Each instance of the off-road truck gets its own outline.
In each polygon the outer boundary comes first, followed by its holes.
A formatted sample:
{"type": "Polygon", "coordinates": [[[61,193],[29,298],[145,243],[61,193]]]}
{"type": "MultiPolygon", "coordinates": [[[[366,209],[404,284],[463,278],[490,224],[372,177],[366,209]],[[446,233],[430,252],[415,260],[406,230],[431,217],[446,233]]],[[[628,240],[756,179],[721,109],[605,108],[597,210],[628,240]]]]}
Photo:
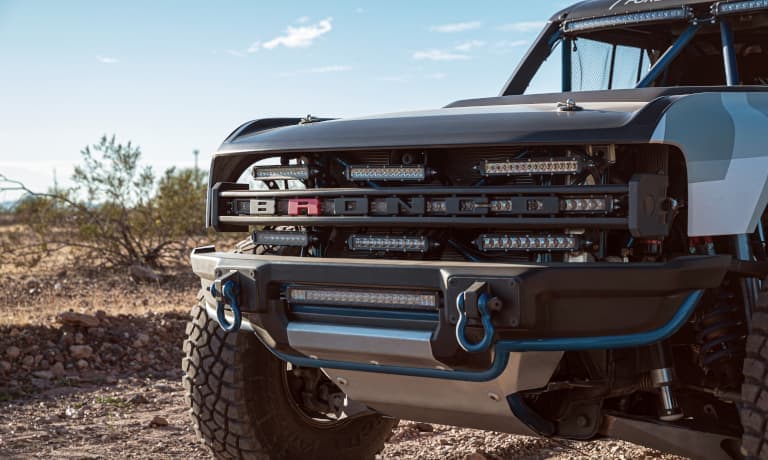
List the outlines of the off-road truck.
{"type": "Polygon", "coordinates": [[[209,177],[207,223],[219,232],[249,232],[231,253],[201,246],[190,257],[202,284],[199,305],[194,308],[184,348],[184,381],[195,426],[214,456],[222,458],[372,458],[381,450],[398,418],[512,433],[583,440],[613,437],[696,458],[768,458],[768,297],[765,223],[768,200],[768,14],[768,0],[590,0],[559,11],[548,22],[498,96],[454,102],[441,109],[349,119],[269,118],[247,122],[229,135],[213,157],[209,177]],[[554,78],[558,89],[537,95],[554,78]]]}

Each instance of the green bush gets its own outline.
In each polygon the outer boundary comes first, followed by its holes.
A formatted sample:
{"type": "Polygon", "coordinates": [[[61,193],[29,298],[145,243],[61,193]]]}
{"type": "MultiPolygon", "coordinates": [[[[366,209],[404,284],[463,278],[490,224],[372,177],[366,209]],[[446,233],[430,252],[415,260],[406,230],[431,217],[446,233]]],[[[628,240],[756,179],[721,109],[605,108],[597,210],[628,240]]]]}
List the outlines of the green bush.
{"type": "Polygon", "coordinates": [[[35,236],[38,249],[43,253],[66,247],[76,248],[80,254],[91,258],[96,265],[121,266],[139,264],[157,268],[176,258],[191,237],[204,233],[205,196],[206,190],[205,179],[198,170],[169,168],[159,180],[150,167],[140,165],[141,150],[129,142],[125,144],[118,143],[114,137],[103,136],[99,142],[81,150],[82,163],[75,168],[72,178],[74,187],[64,190],[54,190],[46,194],[31,194],[21,201],[15,211],[18,221],[23,223],[29,234],[35,236]]]}

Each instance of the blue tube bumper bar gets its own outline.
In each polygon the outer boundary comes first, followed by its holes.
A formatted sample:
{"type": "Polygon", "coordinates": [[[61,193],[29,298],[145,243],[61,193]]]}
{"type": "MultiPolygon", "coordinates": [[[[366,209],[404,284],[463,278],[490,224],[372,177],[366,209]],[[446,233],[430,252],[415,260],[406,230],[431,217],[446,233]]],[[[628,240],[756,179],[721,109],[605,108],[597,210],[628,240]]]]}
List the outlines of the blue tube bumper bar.
{"type": "MultiPolygon", "coordinates": [[[[617,336],[585,337],[524,340],[501,340],[495,344],[495,357],[491,367],[482,371],[456,371],[436,369],[414,368],[322,360],[282,353],[265,344],[270,351],[282,360],[301,366],[350,370],[405,375],[443,379],[473,381],[487,381],[498,377],[506,368],[510,352],[543,351],[567,351],[597,349],[622,348],[649,345],[668,338],[677,331],[687,321],[704,294],[704,290],[698,290],[689,294],[670,322],[657,329],[642,333],[617,336]]],[[[208,307],[208,316],[215,317],[215,309],[208,307]]]]}

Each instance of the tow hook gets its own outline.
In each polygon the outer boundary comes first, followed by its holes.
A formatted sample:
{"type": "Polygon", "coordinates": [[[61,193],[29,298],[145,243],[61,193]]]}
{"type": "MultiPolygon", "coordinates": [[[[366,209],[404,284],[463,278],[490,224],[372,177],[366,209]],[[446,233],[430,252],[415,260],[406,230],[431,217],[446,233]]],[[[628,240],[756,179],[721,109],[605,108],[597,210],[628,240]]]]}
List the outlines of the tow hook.
{"type": "Polygon", "coordinates": [[[492,322],[492,314],[500,310],[502,306],[501,300],[491,294],[490,289],[486,282],[475,282],[457,296],[457,306],[459,317],[456,327],[456,336],[459,346],[464,350],[471,353],[483,352],[489,348],[492,343],[495,332],[492,322]],[[466,326],[469,319],[480,319],[484,332],[482,339],[476,343],[471,343],[466,336],[466,326]]]}
{"type": "Polygon", "coordinates": [[[222,277],[216,279],[210,287],[210,292],[216,301],[217,305],[216,313],[218,322],[221,328],[227,332],[235,332],[240,329],[242,321],[242,315],[238,305],[239,285],[237,282],[237,272],[232,272],[222,277]],[[232,313],[233,317],[231,322],[227,319],[224,308],[228,305],[232,313]]]}

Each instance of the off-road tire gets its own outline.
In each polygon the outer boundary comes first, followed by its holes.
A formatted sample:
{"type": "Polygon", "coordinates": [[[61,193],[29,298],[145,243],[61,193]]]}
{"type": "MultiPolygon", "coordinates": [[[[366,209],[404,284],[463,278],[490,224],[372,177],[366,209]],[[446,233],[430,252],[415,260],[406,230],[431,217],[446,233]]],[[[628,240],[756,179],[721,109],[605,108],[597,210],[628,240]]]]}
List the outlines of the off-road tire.
{"type": "Polygon", "coordinates": [[[268,351],[256,337],[246,332],[226,333],[206,313],[202,296],[199,304],[193,308],[186,332],[182,365],[184,373],[183,384],[196,431],[215,458],[274,459],[370,459],[383,449],[385,440],[389,437],[396,421],[376,415],[367,415],[326,424],[315,423],[299,411],[286,387],[284,378],[285,364],[268,351]]]}
{"type": "Polygon", "coordinates": [[[748,336],[746,347],[746,355],[743,368],[744,376],[744,382],[742,386],[742,401],[740,405],[740,415],[743,428],[742,453],[748,459],[757,459],[768,460],[768,357],[768,278],[763,284],[752,319],[751,331],[748,336]]]}

